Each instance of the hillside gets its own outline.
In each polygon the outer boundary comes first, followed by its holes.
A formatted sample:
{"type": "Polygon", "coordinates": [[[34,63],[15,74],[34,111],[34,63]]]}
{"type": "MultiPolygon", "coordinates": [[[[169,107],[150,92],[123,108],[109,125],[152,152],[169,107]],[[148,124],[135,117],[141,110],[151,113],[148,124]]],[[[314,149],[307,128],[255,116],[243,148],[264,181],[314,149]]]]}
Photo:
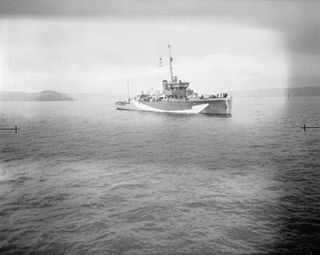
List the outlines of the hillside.
{"type": "Polygon", "coordinates": [[[0,92],[0,101],[68,101],[73,100],[72,98],[65,94],[60,93],[55,91],[46,90],[39,93],[16,92],[6,91],[0,92]]]}

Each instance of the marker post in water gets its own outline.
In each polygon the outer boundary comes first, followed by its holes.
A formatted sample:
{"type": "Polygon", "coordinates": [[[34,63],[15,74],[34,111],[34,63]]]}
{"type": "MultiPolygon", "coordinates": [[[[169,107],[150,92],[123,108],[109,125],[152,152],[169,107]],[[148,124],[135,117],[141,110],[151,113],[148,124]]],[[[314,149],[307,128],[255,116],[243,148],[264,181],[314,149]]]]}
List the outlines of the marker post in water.
{"type": "Polygon", "coordinates": [[[19,128],[15,125],[15,127],[13,128],[0,128],[0,131],[7,131],[14,130],[17,135],[17,131],[21,129],[19,128]]]}
{"type": "Polygon", "coordinates": [[[304,123],[303,127],[301,127],[304,131],[305,133],[306,129],[315,129],[320,128],[320,126],[312,126],[314,127],[310,126],[312,127],[307,127],[305,123],[304,123]]]}

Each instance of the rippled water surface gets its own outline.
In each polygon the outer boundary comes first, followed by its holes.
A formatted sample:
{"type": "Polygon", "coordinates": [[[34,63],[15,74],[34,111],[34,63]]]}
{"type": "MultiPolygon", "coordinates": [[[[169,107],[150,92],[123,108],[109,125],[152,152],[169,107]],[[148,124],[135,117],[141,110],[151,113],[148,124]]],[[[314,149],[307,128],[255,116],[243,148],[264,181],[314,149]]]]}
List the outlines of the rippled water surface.
{"type": "Polygon", "coordinates": [[[320,125],[320,98],[302,98],[234,99],[233,117],[227,118],[204,116],[190,116],[120,111],[114,110],[111,99],[85,99],[69,102],[0,102],[0,126],[5,127],[17,125],[22,129],[19,133],[4,131],[0,133],[0,253],[17,254],[201,254],[293,253],[314,254],[319,253],[320,233],[320,129],[304,131],[300,127],[304,121],[309,125],[320,125]]]}

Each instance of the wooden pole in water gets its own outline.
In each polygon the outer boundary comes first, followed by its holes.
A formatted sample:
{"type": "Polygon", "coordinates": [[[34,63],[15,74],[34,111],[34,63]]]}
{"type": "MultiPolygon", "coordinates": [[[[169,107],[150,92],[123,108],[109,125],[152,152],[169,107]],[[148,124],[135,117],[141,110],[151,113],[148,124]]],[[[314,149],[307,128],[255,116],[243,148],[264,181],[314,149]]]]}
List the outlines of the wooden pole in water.
{"type": "Polygon", "coordinates": [[[304,123],[303,127],[300,128],[304,130],[305,133],[306,129],[315,129],[320,128],[320,126],[313,126],[307,127],[305,123],[304,123]]]}
{"type": "Polygon", "coordinates": [[[11,131],[11,130],[15,131],[16,135],[17,133],[17,131],[21,129],[17,127],[17,126],[16,124],[14,128],[0,128],[0,131],[11,131]]]}

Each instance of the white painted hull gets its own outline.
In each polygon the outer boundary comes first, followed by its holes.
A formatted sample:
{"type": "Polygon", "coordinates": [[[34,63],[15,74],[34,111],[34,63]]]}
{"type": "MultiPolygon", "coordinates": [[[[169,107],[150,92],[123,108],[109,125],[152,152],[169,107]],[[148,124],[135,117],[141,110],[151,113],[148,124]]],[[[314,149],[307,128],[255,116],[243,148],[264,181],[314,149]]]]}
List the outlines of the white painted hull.
{"type": "Polygon", "coordinates": [[[148,102],[133,100],[129,102],[117,102],[115,107],[119,110],[124,110],[143,111],[165,113],[188,114],[204,114],[221,115],[225,115],[230,116],[232,108],[232,98],[218,98],[216,99],[207,99],[185,100],[159,101],[157,102],[148,102]]]}

